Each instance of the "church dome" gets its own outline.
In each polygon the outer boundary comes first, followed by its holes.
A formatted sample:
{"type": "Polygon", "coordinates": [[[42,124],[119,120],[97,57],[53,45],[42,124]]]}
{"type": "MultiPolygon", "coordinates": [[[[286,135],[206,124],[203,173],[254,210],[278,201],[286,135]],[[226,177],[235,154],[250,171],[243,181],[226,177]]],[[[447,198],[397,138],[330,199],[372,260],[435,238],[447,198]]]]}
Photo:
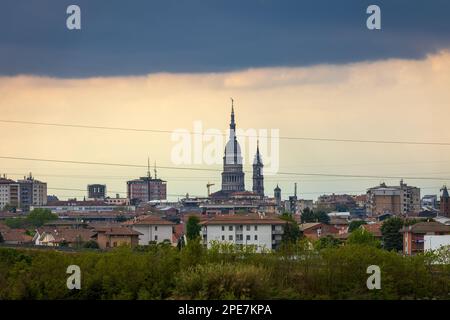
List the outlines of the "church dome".
{"type": "Polygon", "coordinates": [[[231,137],[227,143],[225,147],[225,155],[226,163],[229,164],[242,164],[241,148],[240,147],[239,143],[236,138],[231,137]]]}

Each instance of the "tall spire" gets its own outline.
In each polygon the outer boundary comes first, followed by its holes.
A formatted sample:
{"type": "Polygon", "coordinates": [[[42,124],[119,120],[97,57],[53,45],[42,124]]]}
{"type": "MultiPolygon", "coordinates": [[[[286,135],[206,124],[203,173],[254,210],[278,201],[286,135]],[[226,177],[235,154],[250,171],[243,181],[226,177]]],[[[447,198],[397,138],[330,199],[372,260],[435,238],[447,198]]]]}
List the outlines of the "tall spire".
{"type": "Polygon", "coordinates": [[[234,107],[234,100],[233,98],[229,98],[231,99],[232,106],[231,110],[231,114],[230,131],[230,135],[232,134],[234,135],[236,125],[235,124],[234,107]]]}

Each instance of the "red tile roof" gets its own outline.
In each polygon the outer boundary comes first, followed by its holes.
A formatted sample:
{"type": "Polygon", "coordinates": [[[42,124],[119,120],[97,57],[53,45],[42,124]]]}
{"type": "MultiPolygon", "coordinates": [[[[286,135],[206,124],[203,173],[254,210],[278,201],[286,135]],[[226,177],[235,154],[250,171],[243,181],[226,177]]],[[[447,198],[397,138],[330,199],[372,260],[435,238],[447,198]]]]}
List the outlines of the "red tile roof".
{"type": "Polygon", "coordinates": [[[143,215],[145,216],[140,216],[136,218],[136,221],[132,221],[127,222],[127,224],[134,225],[175,225],[175,223],[167,220],[155,215],[143,215]]]}
{"type": "Polygon", "coordinates": [[[382,222],[378,222],[380,223],[366,224],[361,226],[361,228],[362,228],[370,233],[371,233],[376,237],[381,237],[382,235],[381,230],[382,222]]]}

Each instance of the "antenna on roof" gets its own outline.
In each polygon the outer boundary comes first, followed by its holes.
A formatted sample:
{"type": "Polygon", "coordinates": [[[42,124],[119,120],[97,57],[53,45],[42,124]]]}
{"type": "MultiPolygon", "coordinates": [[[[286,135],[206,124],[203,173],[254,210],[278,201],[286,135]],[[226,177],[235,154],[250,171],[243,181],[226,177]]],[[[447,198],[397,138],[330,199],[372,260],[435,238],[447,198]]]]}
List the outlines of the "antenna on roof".
{"type": "Polygon", "coordinates": [[[147,170],[148,168],[147,173],[147,177],[150,178],[151,178],[150,165],[150,159],[148,156],[147,170]]]}
{"type": "Polygon", "coordinates": [[[154,163],[154,174],[156,180],[157,178],[157,173],[156,164],[156,160],[154,163]]]}

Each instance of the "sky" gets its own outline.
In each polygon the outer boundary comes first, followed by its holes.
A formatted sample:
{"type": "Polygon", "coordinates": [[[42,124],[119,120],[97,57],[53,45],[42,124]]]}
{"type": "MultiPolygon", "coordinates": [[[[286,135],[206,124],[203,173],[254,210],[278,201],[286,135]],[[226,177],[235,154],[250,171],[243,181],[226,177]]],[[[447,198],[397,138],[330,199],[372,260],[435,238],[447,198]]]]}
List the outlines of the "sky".
{"type": "MultiPolygon", "coordinates": [[[[263,143],[262,154],[268,172],[273,157],[278,158],[280,172],[294,172],[298,175],[276,174],[267,175],[265,181],[266,194],[271,195],[276,184],[281,185],[283,198],[292,194],[296,181],[301,198],[312,199],[323,193],[364,193],[366,189],[384,181],[397,185],[401,176],[408,184],[420,186],[423,194],[437,194],[442,184],[450,182],[450,146],[343,142],[284,139],[290,137],[401,141],[450,142],[448,119],[450,104],[450,27],[449,1],[377,1],[381,9],[382,30],[370,31],[365,26],[368,1],[272,1],[264,0],[228,1],[114,1],[2,1],[0,13],[0,172],[16,179],[32,171],[36,179],[48,182],[49,192],[62,198],[84,197],[87,183],[106,183],[110,197],[126,191],[126,181],[146,174],[147,157],[159,167],[158,176],[168,181],[169,199],[174,200],[185,194],[206,196],[206,183],[214,182],[213,191],[220,189],[222,137],[229,125],[230,97],[234,98],[237,127],[246,130],[278,130],[281,139],[275,139],[277,153],[263,143]],[[220,133],[194,146],[196,140],[191,135],[191,163],[178,164],[173,155],[177,147],[173,132],[180,129],[191,131],[200,123],[203,129],[220,133]],[[129,164],[142,167],[71,164],[5,159],[1,156],[129,164]],[[67,31],[65,8],[74,2],[81,7],[82,30],[67,31]],[[154,130],[161,132],[64,127],[5,122],[1,120],[154,130]],[[371,178],[327,176],[315,176],[321,174],[376,176],[371,178]],[[219,162],[210,164],[205,157],[212,150],[219,162]],[[211,171],[180,170],[172,167],[203,168],[211,171]],[[202,162],[193,161],[200,151],[202,162]]],[[[251,160],[254,148],[243,136],[240,140],[247,160],[251,160]]],[[[245,163],[247,189],[251,189],[251,162],[245,163]]]]}

